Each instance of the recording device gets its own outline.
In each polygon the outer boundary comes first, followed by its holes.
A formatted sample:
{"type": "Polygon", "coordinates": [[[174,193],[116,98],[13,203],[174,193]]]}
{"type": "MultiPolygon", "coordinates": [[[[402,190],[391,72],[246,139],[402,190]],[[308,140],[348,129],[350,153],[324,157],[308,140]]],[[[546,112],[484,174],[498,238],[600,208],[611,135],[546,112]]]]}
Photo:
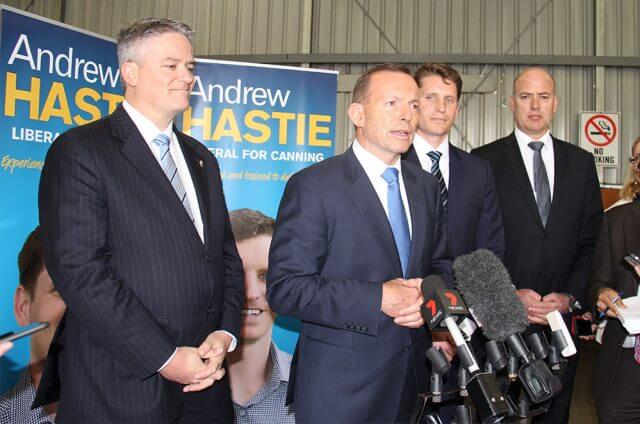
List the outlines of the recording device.
{"type": "Polygon", "coordinates": [[[448,329],[457,347],[457,351],[462,367],[460,368],[469,374],[468,381],[460,382],[465,388],[475,407],[477,412],[483,423],[498,422],[504,419],[510,412],[509,407],[497,383],[495,376],[491,373],[480,372],[480,367],[470,347],[466,342],[456,323],[458,319],[469,313],[458,292],[447,288],[443,280],[438,276],[431,275],[426,277],[422,282],[421,289],[425,301],[421,309],[425,321],[431,330],[444,326],[448,329]]]}
{"type": "Polygon", "coordinates": [[[627,263],[633,267],[640,265],[640,257],[637,255],[633,253],[626,253],[628,254],[624,256],[624,259],[627,263]]]}
{"type": "Polygon", "coordinates": [[[501,261],[491,252],[483,248],[470,254],[459,257],[455,260],[453,267],[456,279],[456,286],[473,312],[483,322],[483,333],[490,339],[496,341],[505,341],[511,352],[521,362],[517,374],[532,403],[540,403],[548,400],[560,392],[562,387],[559,378],[553,374],[541,359],[536,359],[526,346],[520,334],[527,328],[528,322],[526,311],[516,294],[507,271],[501,261]]]}
{"type": "Polygon", "coordinates": [[[576,354],[577,350],[567,327],[560,313],[556,310],[547,314],[546,316],[552,331],[552,344],[554,344],[565,358],[576,354]]]}
{"type": "Polygon", "coordinates": [[[12,342],[35,333],[43,330],[50,325],[46,322],[42,323],[35,323],[31,326],[17,333],[11,332],[4,334],[0,335],[0,343],[8,342],[12,342]]]}

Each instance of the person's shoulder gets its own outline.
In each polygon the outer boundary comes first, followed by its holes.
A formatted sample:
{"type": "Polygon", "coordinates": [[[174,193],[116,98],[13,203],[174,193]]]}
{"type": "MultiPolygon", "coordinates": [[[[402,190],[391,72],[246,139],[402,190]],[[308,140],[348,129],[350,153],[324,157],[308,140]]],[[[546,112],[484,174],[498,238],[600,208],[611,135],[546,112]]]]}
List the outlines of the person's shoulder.
{"type": "Polygon", "coordinates": [[[292,359],[292,355],[286,352],[281,350],[272,342],[272,345],[275,351],[282,380],[289,381],[289,377],[292,359]]]}
{"type": "Polygon", "coordinates": [[[478,147],[473,149],[471,152],[472,155],[477,155],[481,157],[485,157],[493,155],[500,151],[502,151],[512,138],[513,133],[512,133],[504,137],[500,138],[478,147]]]}
{"type": "Polygon", "coordinates": [[[486,169],[489,165],[488,161],[481,157],[477,156],[455,146],[451,145],[450,148],[450,152],[451,158],[455,158],[456,160],[461,162],[465,169],[471,168],[473,170],[479,170],[486,169]]]}
{"type": "Polygon", "coordinates": [[[584,149],[579,146],[561,139],[553,137],[554,144],[554,148],[558,148],[565,152],[565,153],[573,158],[579,158],[582,160],[586,160],[593,161],[593,155],[588,151],[584,149]]]}

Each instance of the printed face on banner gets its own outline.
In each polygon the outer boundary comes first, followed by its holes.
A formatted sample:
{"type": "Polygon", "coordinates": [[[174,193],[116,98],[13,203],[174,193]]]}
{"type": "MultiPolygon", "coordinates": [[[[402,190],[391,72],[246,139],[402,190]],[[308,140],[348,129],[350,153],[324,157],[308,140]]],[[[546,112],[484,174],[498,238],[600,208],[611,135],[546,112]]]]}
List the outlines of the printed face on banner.
{"type": "Polygon", "coordinates": [[[240,338],[243,343],[251,343],[266,337],[270,338],[276,314],[269,307],[266,296],[266,278],[268,266],[268,254],[272,236],[263,234],[237,243],[238,253],[243,262],[244,274],[245,304],[242,310],[242,325],[240,333],[240,338]]]}
{"type": "Polygon", "coordinates": [[[428,140],[432,137],[443,137],[447,135],[452,127],[458,111],[457,89],[455,84],[450,81],[444,79],[439,75],[429,75],[421,79],[421,86],[419,90],[419,100],[420,110],[418,128],[418,133],[428,140]]]}
{"type": "Polygon", "coordinates": [[[192,46],[186,37],[178,33],[172,32],[144,40],[138,45],[139,63],[124,63],[122,73],[127,85],[125,97],[136,108],[155,123],[164,125],[159,129],[163,130],[171,119],[189,107],[189,100],[194,81],[194,69],[195,65],[192,46]]]}
{"type": "Polygon", "coordinates": [[[550,126],[558,105],[558,100],[555,94],[555,90],[554,83],[551,77],[545,70],[537,68],[532,68],[522,73],[519,77],[514,87],[514,92],[510,99],[510,108],[513,113],[516,124],[519,129],[531,137],[537,139],[546,133],[550,126]]]}
{"type": "Polygon", "coordinates": [[[40,322],[49,322],[49,327],[30,336],[32,362],[43,360],[47,357],[47,353],[58,324],[65,312],[66,306],[63,300],[55,288],[51,278],[45,268],[37,277],[35,283],[33,296],[29,296],[24,288],[21,285],[16,292],[15,299],[14,312],[19,325],[25,326],[31,323],[40,322]]]}
{"type": "Polygon", "coordinates": [[[350,116],[357,129],[358,139],[362,146],[382,160],[389,164],[394,163],[398,156],[409,149],[417,126],[419,109],[418,100],[418,86],[410,75],[399,72],[381,71],[371,75],[365,98],[363,104],[352,104],[350,108],[350,116]]]}

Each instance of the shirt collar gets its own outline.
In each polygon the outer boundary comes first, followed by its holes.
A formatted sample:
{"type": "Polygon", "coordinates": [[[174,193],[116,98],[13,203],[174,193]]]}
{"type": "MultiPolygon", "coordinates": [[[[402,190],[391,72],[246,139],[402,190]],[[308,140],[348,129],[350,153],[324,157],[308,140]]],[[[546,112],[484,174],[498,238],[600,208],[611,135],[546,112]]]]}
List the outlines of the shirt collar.
{"type": "Polygon", "coordinates": [[[417,133],[416,133],[414,137],[413,144],[416,154],[420,157],[426,156],[429,152],[433,151],[437,151],[441,153],[441,162],[447,161],[449,154],[449,144],[448,135],[442,143],[437,148],[433,148],[431,144],[417,133]]]}
{"type": "Polygon", "coordinates": [[[166,129],[160,132],[156,126],[151,121],[128,102],[125,99],[122,103],[123,107],[133,121],[136,126],[147,143],[152,142],[155,137],[162,133],[166,134],[172,140],[173,134],[172,123],[170,122],[166,129]]]}
{"type": "Polygon", "coordinates": [[[521,130],[516,126],[515,131],[515,136],[518,143],[521,149],[529,149],[528,144],[532,141],[541,141],[549,150],[549,146],[552,142],[552,139],[550,135],[550,131],[548,129],[545,133],[539,140],[535,140],[521,130]]]}
{"type": "Polygon", "coordinates": [[[357,139],[354,139],[352,146],[354,154],[365,170],[370,175],[376,175],[381,177],[385,170],[390,167],[396,168],[401,176],[400,156],[394,164],[390,165],[387,164],[376,156],[364,148],[357,139]]]}

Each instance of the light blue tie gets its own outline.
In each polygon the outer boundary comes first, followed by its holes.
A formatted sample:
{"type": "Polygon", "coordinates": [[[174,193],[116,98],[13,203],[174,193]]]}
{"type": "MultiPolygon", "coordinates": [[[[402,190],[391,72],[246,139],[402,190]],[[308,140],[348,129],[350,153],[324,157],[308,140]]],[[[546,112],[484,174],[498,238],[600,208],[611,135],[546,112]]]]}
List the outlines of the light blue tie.
{"type": "Polygon", "coordinates": [[[407,277],[408,268],[411,246],[411,242],[407,218],[401,196],[398,175],[398,169],[390,167],[386,169],[382,175],[383,179],[387,182],[388,186],[387,204],[388,208],[389,221],[391,226],[400,260],[404,277],[407,277]]]}
{"type": "Polygon", "coordinates": [[[447,211],[448,193],[446,185],[441,171],[439,165],[440,160],[442,153],[438,151],[431,151],[427,153],[432,162],[431,173],[436,177],[439,185],[440,191],[440,197],[445,215],[447,211]]]}
{"type": "Polygon", "coordinates": [[[154,138],[153,142],[159,147],[160,155],[160,164],[165,174],[169,180],[183,206],[186,210],[193,223],[194,221],[193,215],[188,198],[177,169],[176,165],[169,152],[170,139],[165,133],[161,133],[154,138]]]}

